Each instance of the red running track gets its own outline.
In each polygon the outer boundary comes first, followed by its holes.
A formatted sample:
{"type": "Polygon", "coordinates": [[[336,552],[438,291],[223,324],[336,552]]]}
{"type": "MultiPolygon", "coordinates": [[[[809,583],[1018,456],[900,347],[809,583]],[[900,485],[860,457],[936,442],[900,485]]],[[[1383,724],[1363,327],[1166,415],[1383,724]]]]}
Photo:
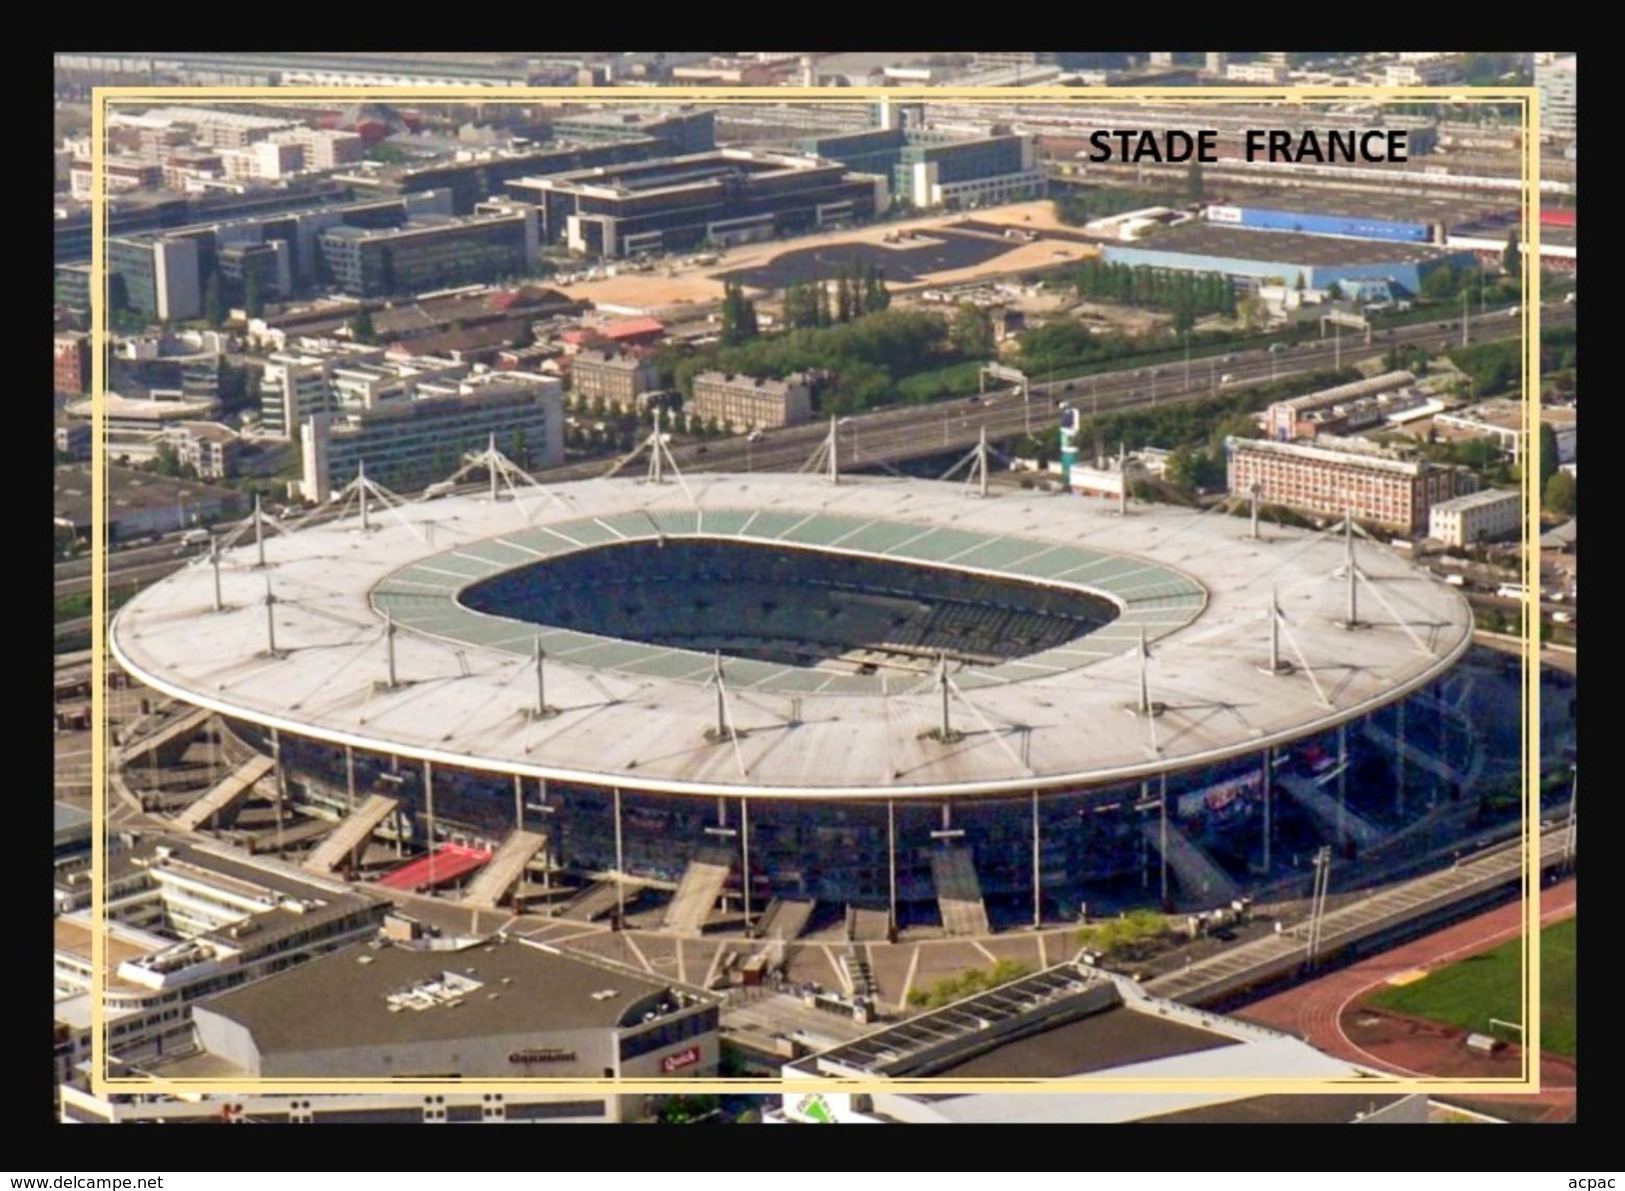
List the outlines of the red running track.
{"type": "MultiPolygon", "coordinates": [[[[1509,1047],[1491,1057],[1464,1050],[1464,1032],[1385,1013],[1381,1018],[1358,1008],[1359,1001],[1396,975],[1418,969],[1434,969],[1488,950],[1520,935],[1523,923],[1522,901],[1511,903],[1245,1007],[1234,1015],[1298,1035],[1321,1051],[1355,1063],[1410,1076],[1519,1078],[1523,1067],[1519,1047],[1509,1047]]],[[[1574,1114],[1574,1063],[1548,1054],[1541,1059],[1542,1093],[1486,1097],[1486,1110],[1493,1111],[1495,1104],[1523,1105],[1521,1115],[1543,1120],[1565,1120],[1574,1114]]],[[[1576,914],[1576,882],[1572,879],[1542,890],[1540,916],[1544,925],[1576,914]]]]}

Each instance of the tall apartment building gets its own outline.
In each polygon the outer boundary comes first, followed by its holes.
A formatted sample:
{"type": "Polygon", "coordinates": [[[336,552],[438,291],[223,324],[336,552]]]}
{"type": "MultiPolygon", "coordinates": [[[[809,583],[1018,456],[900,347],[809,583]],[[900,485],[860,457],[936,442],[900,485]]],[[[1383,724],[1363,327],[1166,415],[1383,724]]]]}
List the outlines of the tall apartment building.
{"type": "Polygon", "coordinates": [[[623,352],[589,349],[575,353],[570,373],[572,390],[579,398],[590,400],[601,398],[608,402],[630,406],[636,404],[640,396],[658,387],[658,371],[653,360],[623,352]]]}
{"type": "Polygon", "coordinates": [[[1434,504],[1429,513],[1429,537],[1455,547],[1464,547],[1481,541],[1516,534],[1522,523],[1522,496],[1516,489],[1487,489],[1434,504]]]}
{"type": "Polygon", "coordinates": [[[186,106],[151,109],[140,115],[115,114],[109,121],[114,126],[128,125],[142,130],[178,127],[189,129],[197,142],[217,148],[239,148],[264,140],[276,131],[297,126],[297,121],[222,110],[186,106]]]}
{"type": "Polygon", "coordinates": [[[367,410],[415,398],[421,386],[459,382],[472,368],[466,362],[429,356],[414,356],[409,363],[387,359],[383,347],[328,340],[308,341],[296,350],[273,353],[268,359],[261,385],[261,434],[272,437],[294,438],[307,419],[319,413],[339,413],[367,410]]]}
{"type": "Polygon", "coordinates": [[[1405,534],[1426,533],[1431,506],[1456,496],[1457,472],[1422,461],[1399,460],[1375,448],[1361,449],[1351,440],[1318,439],[1316,445],[1230,438],[1227,442],[1229,491],[1238,494],[1248,494],[1256,483],[1260,501],[1328,518],[1339,518],[1348,510],[1357,521],[1374,522],[1405,534]]]}
{"type": "Polygon", "coordinates": [[[507,371],[462,381],[443,393],[341,414],[321,413],[304,420],[301,429],[303,473],[297,489],[303,498],[321,503],[355,479],[364,460],[369,478],[402,490],[445,478],[458,466],[465,451],[484,449],[493,435],[498,448],[511,456],[526,456],[531,467],[549,467],[564,461],[562,387],[557,379],[507,371]]]}
{"type": "Polygon", "coordinates": [[[1550,62],[1536,65],[1535,80],[1540,94],[1540,127],[1542,135],[1559,139],[1575,138],[1577,134],[1576,112],[1577,94],[1577,55],[1565,55],[1550,62]]]}
{"type": "Polygon", "coordinates": [[[62,332],[54,335],[54,391],[58,394],[75,397],[81,395],[89,386],[91,369],[90,348],[90,336],[81,332],[62,332]]]}
{"type": "Polygon", "coordinates": [[[713,419],[734,431],[777,428],[806,422],[811,416],[810,387],[805,375],[794,374],[782,380],[767,379],[717,371],[699,373],[693,378],[692,399],[684,406],[688,412],[704,420],[713,419]]]}
{"type": "Polygon", "coordinates": [[[233,180],[250,179],[278,180],[300,172],[304,169],[305,153],[300,144],[265,140],[237,149],[222,149],[218,154],[226,177],[233,180]]]}
{"type": "Polygon", "coordinates": [[[308,171],[328,170],[363,160],[366,142],[358,133],[339,129],[318,129],[300,127],[271,133],[267,139],[272,142],[299,146],[302,152],[301,169],[308,171]]]}

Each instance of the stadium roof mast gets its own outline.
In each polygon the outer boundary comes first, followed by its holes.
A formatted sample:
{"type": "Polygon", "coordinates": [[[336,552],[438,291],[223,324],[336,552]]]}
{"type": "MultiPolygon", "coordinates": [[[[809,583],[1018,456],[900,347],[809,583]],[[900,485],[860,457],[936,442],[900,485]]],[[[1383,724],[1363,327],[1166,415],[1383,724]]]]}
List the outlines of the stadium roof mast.
{"type": "Polygon", "coordinates": [[[650,452],[649,468],[646,477],[647,483],[664,484],[667,467],[694,504],[699,505],[686,483],[666,442],[667,435],[661,430],[661,409],[657,406],[654,410],[653,430],[647,438],[619,460],[604,474],[603,479],[612,478],[641,454],[645,449],[650,452]]]}
{"type": "Polygon", "coordinates": [[[1357,603],[1357,593],[1358,571],[1354,551],[1352,510],[1345,508],[1345,568],[1347,572],[1347,619],[1344,627],[1352,629],[1358,626],[1357,603]]]}
{"type": "Polygon", "coordinates": [[[990,451],[985,424],[980,428],[978,445],[958,461],[941,477],[942,482],[949,480],[968,464],[970,468],[965,481],[967,486],[975,485],[977,496],[984,497],[988,496],[989,466],[990,451]]]}
{"type": "Polygon", "coordinates": [[[219,538],[211,533],[209,544],[209,559],[213,574],[214,611],[223,611],[223,606],[220,572],[220,551],[219,538]]]}
{"type": "Polygon", "coordinates": [[[277,601],[272,590],[270,576],[268,572],[265,577],[266,583],[266,593],[264,601],[267,614],[267,656],[275,659],[281,656],[276,645],[275,632],[274,608],[277,601]]]}
{"type": "Polygon", "coordinates": [[[558,709],[547,706],[545,698],[545,682],[544,665],[546,655],[541,643],[541,638],[538,634],[534,640],[534,661],[536,669],[536,702],[534,707],[526,709],[528,715],[533,721],[549,718],[558,714],[558,709]]]}
{"type": "Polygon", "coordinates": [[[386,611],[384,633],[386,643],[387,665],[387,684],[386,689],[393,690],[399,685],[397,681],[395,645],[395,637],[396,629],[391,612],[386,611]]]}

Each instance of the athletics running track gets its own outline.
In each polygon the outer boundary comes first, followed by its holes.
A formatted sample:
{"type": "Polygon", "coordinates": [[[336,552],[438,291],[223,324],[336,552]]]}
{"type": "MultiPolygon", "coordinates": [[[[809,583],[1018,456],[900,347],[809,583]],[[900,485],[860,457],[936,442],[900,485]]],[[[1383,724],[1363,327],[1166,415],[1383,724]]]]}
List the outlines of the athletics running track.
{"type": "MultiPolygon", "coordinates": [[[[1245,1007],[1234,1015],[1299,1035],[1321,1051],[1360,1064],[1405,1075],[1471,1078],[1517,1078],[1522,1073],[1520,1047],[1510,1046],[1491,1057],[1467,1051],[1464,1031],[1390,1014],[1378,1015],[1358,1007],[1365,996],[1383,987],[1391,977],[1419,969],[1437,969],[1519,937],[1523,918],[1521,901],[1506,905],[1245,1007]]],[[[1474,1097],[1487,1113],[1548,1122],[1569,1120],[1575,1113],[1575,1063],[1549,1054],[1541,1062],[1541,1094],[1474,1097]]],[[[1570,879],[1541,891],[1541,919],[1543,926],[1576,914],[1576,881],[1570,879]]]]}

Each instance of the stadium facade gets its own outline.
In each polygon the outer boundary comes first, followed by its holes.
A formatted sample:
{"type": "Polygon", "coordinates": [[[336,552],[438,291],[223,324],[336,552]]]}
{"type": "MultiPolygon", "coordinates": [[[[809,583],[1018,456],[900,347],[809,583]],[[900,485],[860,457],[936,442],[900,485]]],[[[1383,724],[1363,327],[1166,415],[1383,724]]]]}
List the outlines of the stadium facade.
{"type": "Polygon", "coordinates": [[[1333,831],[1347,855],[1452,793],[1463,729],[1428,692],[1468,649],[1472,616],[1458,594],[1380,546],[1357,539],[1270,527],[1254,538],[1248,520],[1161,507],[1116,514],[1089,503],[1023,492],[978,501],[952,484],[757,474],[688,477],[680,484],[605,480],[374,510],[364,532],[353,515],[265,540],[262,552],[239,546],[153,587],[120,610],[110,635],[119,664],[159,691],[219,713],[279,762],[295,797],[330,819],[373,815],[368,827],[412,844],[458,840],[494,852],[525,835],[544,881],[603,882],[620,913],[640,890],[707,886],[752,919],[777,899],[813,899],[876,911],[891,928],[937,921],[958,934],[1161,897],[1190,906],[1226,903],[1249,875],[1290,873],[1333,831]],[[1351,783],[1351,771],[1405,745],[1424,735],[1439,760],[1393,783],[1351,783]]]}

